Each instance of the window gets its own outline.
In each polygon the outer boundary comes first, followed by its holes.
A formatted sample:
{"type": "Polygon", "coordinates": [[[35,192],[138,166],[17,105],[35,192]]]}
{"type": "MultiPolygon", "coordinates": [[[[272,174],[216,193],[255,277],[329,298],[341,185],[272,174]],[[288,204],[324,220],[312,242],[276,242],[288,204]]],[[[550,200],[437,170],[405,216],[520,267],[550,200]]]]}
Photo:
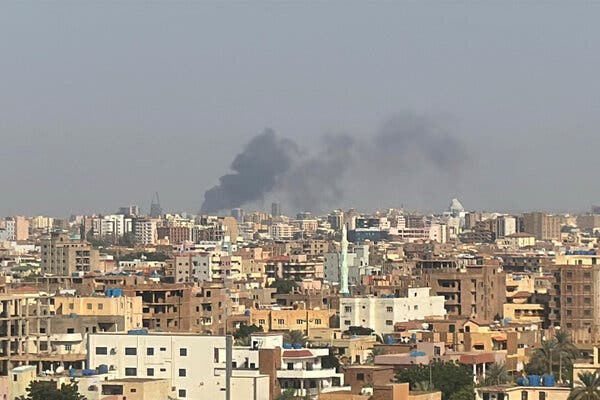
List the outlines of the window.
{"type": "Polygon", "coordinates": [[[590,317],[592,313],[591,311],[593,310],[589,309],[585,309],[584,312],[584,316],[590,317]]]}
{"type": "Polygon", "coordinates": [[[183,356],[187,356],[187,349],[185,348],[180,348],[179,350],[180,356],[185,357],[183,356]]]}
{"type": "Polygon", "coordinates": [[[73,328],[67,328],[67,334],[75,333],[75,329],[73,328]]]}
{"type": "Polygon", "coordinates": [[[179,377],[186,377],[186,369],[179,369],[178,374],[179,377]]]}
{"type": "Polygon", "coordinates": [[[153,356],[154,354],[154,348],[148,347],[147,350],[147,355],[149,356],[153,356]]]}
{"type": "Polygon", "coordinates": [[[137,374],[137,369],[135,368],[125,368],[125,376],[136,376],[137,374]]]}
{"type": "Polygon", "coordinates": [[[86,306],[88,310],[92,310],[92,304],[90,303],[86,303],[86,306]]]}
{"type": "Polygon", "coordinates": [[[528,400],[528,392],[526,391],[522,391],[521,394],[521,400],[528,400]]]}
{"type": "Polygon", "coordinates": [[[154,376],[154,369],[152,368],[147,368],[147,376],[154,376]]]}
{"type": "Polygon", "coordinates": [[[392,311],[393,313],[393,307],[389,306],[387,308],[386,306],[386,311],[391,313],[392,311]]]}
{"type": "Polygon", "coordinates": [[[539,400],[546,400],[546,392],[540,391],[539,394],[539,400]]]}
{"type": "Polygon", "coordinates": [[[103,310],[103,304],[102,303],[98,303],[98,310],[103,310]]]}
{"type": "Polygon", "coordinates": [[[287,363],[287,370],[293,370],[294,368],[294,363],[287,363]]]}
{"type": "Polygon", "coordinates": [[[137,350],[136,348],[132,348],[128,347],[126,348],[125,349],[125,355],[137,355],[137,350]]]}
{"type": "Polygon", "coordinates": [[[265,319],[259,319],[258,321],[259,325],[265,325],[266,323],[265,319]]]}
{"type": "Polygon", "coordinates": [[[160,372],[166,372],[166,369],[164,368],[160,368],[160,372]]]}
{"type": "Polygon", "coordinates": [[[218,348],[214,348],[213,355],[214,362],[217,363],[219,362],[219,350],[218,348]]]}
{"type": "Polygon", "coordinates": [[[351,312],[352,310],[353,309],[349,306],[345,306],[344,308],[344,312],[351,312]]]}
{"type": "Polygon", "coordinates": [[[584,292],[590,292],[591,290],[591,285],[584,285],[584,292]]]}
{"type": "Polygon", "coordinates": [[[71,351],[72,349],[72,344],[65,344],[65,351],[71,351]]]}
{"type": "Polygon", "coordinates": [[[13,381],[16,382],[18,381],[18,376],[17,374],[13,374],[13,381]]]}
{"type": "Polygon", "coordinates": [[[317,325],[321,325],[322,323],[321,319],[315,319],[315,324],[317,325]]]}
{"type": "Polygon", "coordinates": [[[356,378],[357,381],[364,381],[365,377],[364,373],[357,373],[356,378]]]}
{"type": "Polygon", "coordinates": [[[297,325],[300,325],[304,323],[304,320],[302,319],[297,319],[296,322],[297,325]]]}
{"type": "Polygon", "coordinates": [[[387,326],[389,326],[393,325],[393,321],[391,320],[386,320],[386,322],[385,322],[387,326]]]}
{"type": "Polygon", "coordinates": [[[74,304],[73,303],[69,303],[69,309],[72,310],[74,309],[74,304]]]}
{"type": "Polygon", "coordinates": [[[187,397],[186,396],[186,390],[184,389],[179,389],[178,392],[178,397],[183,398],[187,397]]]}
{"type": "MultiPolygon", "coordinates": [[[[418,310],[418,305],[414,305],[414,310],[418,310]]],[[[492,297],[493,299],[493,295],[492,293],[492,297]]]]}
{"type": "Polygon", "coordinates": [[[344,325],[349,326],[351,325],[351,321],[349,320],[345,320],[344,323],[344,325]]]}
{"type": "Polygon", "coordinates": [[[283,319],[279,319],[277,320],[278,324],[282,325],[285,324],[285,320],[283,319]]]}
{"type": "Polygon", "coordinates": [[[96,355],[107,355],[108,353],[107,347],[96,347],[95,352],[96,355]]]}
{"type": "Polygon", "coordinates": [[[160,350],[162,352],[166,351],[166,348],[165,347],[161,347],[160,350]]]}
{"type": "Polygon", "coordinates": [[[131,387],[130,392],[135,393],[137,390],[134,388],[132,388],[131,387]]]}

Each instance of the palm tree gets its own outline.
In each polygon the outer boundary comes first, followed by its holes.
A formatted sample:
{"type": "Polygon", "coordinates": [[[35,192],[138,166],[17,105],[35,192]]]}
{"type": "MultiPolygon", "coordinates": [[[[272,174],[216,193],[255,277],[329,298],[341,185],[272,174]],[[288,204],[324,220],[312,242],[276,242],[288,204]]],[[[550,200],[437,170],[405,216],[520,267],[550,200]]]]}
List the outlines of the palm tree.
{"type": "Polygon", "coordinates": [[[484,385],[498,385],[506,383],[511,379],[504,363],[500,364],[496,363],[492,363],[486,372],[486,376],[484,381],[484,385]]]}
{"type": "Polygon", "coordinates": [[[300,344],[305,347],[308,340],[308,339],[304,332],[299,330],[291,330],[293,331],[289,331],[284,334],[284,342],[291,344],[300,344]]]}
{"type": "Polygon", "coordinates": [[[567,400],[600,400],[600,378],[597,372],[593,373],[589,372],[583,372],[578,374],[581,384],[573,388],[567,400]]]}
{"type": "Polygon", "coordinates": [[[556,356],[556,342],[553,340],[542,340],[542,347],[535,350],[530,359],[530,365],[534,367],[534,369],[552,374],[554,361],[554,357],[556,356]]]}
{"type": "Polygon", "coordinates": [[[558,356],[559,368],[559,382],[562,382],[563,369],[567,369],[577,358],[579,354],[579,351],[572,341],[571,335],[565,331],[559,330],[554,333],[553,339],[555,343],[557,356],[558,356]],[[563,366],[563,362],[567,364],[563,366]]]}

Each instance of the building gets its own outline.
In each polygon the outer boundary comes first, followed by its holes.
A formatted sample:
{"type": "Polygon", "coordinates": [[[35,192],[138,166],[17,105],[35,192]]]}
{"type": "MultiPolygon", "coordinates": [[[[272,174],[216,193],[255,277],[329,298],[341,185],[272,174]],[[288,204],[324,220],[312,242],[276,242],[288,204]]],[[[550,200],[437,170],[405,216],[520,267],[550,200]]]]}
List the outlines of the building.
{"type": "Polygon", "coordinates": [[[271,225],[269,229],[269,234],[273,240],[288,240],[293,237],[294,229],[291,225],[283,223],[276,223],[271,225]]]}
{"type": "Polygon", "coordinates": [[[151,245],[155,243],[157,239],[157,225],[156,220],[152,219],[144,218],[138,218],[133,221],[133,230],[136,244],[143,245],[151,245]]]}
{"type": "Polygon", "coordinates": [[[87,242],[70,238],[68,234],[63,232],[53,232],[49,235],[41,239],[41,266],[43,274],[62,275],[70,275],[74,273],[87,273],[92,272],[98,269],[99,250],[95,249],[87,242]]]}
{"type": "Polygon", "coordinates": [[[341,328],[345,330],[352,326],[363,326],[374,330],[378,333],[390,333],[394,331],[394,323],[399,322],[421,320],[431,316],[442,316],[446,314],[443,296],[431,296],[429,287],[407,289],[405,297],[388,297],[384,298],[372,297],[356,297],[340,298],[339,314],[341,328]]]}
{"type": "Polygon", "coordinates": [[[431,287],[432,295],[444,297],[446,310],[448,315],[471,318],[475,317],[486,320],[492,320],[503,314],[503,305],[506,300],[506,276],[499,265],[487,264],[489,265],[470,266],[463,268],[441,268],[437,269],[429,268],[419,269],[423,272],[417,277],[423,286],[431,287]]]}
{"type": "Polygon", "coordinates": [[[525,233],[533,234],[537,240],[560,240],[560,235],[561,220],[560,216],[547,214],[543,212],[531,212],[523,214],[523,228],[525,233]]]}
{"type": "Polygon", "coordinates": [[[112,396],[107,398],[123,399],[130,400],[161,400],[173,398],[178,394],[172,392],[170,382],[165,379],[143,378],[132,377],[102,381],[100,391],[103,396],[112,396]]]}
{"type": "MultiPolygon", "coordinates": [[[[209,399],[213,400],[225,399],[228,391],[231,399],[270,400],[270,374],[276,379],[280,371],[268,367],[267,363],[259,367],[263,346],[268,346],[269,338],[251,337],[252,347],[233,348],[231,336],[205,336],[186,334],[147,333],[146,331],[137,331],[126,334],[91,334],[88,347],[89,351],[88,364],[92,368],[107,364],[109,370],[114,372],[119,381],[130,380],[136,378],[144,381],[152,379],[166,380],[172,388],[176,399],[209,399]],[[232,370],[230,380],[226,371],[229,365],[232,370]]],[[[114,381],[108,381],[105,385],[113,385],[114,381]]],[[[281,353],[281,343],[278,349],[281,353]]]]}
{"type": "Polygon", "coordinates": [[[8,240],[15,241],[26,241],[29,237],[29,221],[25,217],[21,216],[17,216],[9,218],[5,221],[5,228],[8,234],[8,240]]]}
{"type": "Polygon", "coordinates": [[[273,202],[271,205],[271,213],[272,217],[279,217],[281,214],[281,204],[276,202],[273,202]]]}

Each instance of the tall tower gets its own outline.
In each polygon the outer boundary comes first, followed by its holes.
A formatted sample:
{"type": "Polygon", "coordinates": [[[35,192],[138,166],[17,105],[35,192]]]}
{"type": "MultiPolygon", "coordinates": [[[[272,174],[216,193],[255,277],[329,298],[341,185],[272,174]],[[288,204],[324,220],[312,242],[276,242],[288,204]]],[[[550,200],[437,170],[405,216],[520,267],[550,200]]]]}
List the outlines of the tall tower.
{"type": "Polygon", "coordinates": [[[344,223],[342,227],[341,249],[340,272],[340,293],[345,297],[349,296],[349,286],[348,281],[349,279],[347,257],[348,259],[348,250],[347,229],[344,223]]]}
{"type": "Polygon", "coordinates": [[[155,196],[154,194],[151,204],[150,211],[150,217],[152,218],[156,218],[160,217],[161,214],[162,216],[162,209],[160,205],[159,195],[158,192],[155,192],[155,196]]]}

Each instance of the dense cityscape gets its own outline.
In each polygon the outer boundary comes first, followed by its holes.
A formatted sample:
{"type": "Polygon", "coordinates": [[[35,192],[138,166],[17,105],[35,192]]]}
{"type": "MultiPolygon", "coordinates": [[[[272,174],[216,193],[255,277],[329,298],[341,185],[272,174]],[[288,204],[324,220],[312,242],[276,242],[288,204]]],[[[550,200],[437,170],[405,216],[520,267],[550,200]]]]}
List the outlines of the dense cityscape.
{"type": "Polygon", "coordinates": [[[238,207],[220,215],[192,215],[163,212],[157,192],[147,214],[134,204],[107,215],[78,215],[65,219],[46,216],[11,216],[0,221],[0,310],[0,390],[4,399],[33,398],[37,389],[45,398],[103,400],[231,399],[408,400],[563,400],[573,395],[600,366],[597,344],[600,340],[600,265],[597,253],[600,228],[600,206],[578,215],[535,212],[516,214],[466,210],[458,199],[452,199],[446,211],[432,214],[396,209],[366,213],[354,209],[333,211],[323,216],[304,212],[288,217],[277,202],[266,212],[251,212],[238,207]]]}

